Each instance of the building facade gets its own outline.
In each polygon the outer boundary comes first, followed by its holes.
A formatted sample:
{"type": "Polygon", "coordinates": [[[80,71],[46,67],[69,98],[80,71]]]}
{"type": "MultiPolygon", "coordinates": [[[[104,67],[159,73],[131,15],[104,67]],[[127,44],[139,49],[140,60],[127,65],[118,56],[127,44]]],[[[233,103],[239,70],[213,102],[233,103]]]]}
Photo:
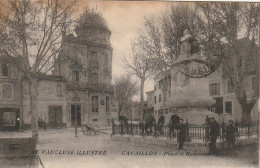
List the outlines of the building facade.
{"type": "MultiPolygon", "coordinates": [[[[100,126],[111,126],[111,119],[117,119],[118,106],[113,98],[113,88],[111,84],[112,76],[112,54],[113,50],[110,43],[111,32],[101,14],[93,11],[87,12],[81,17],[79,22],[75,29],[76,35],[71,34],[67,35],[63,31],[62,42],[62,49],[51,75],[43,75],[39,78],[37,99],[38,119],[46,121],[48,126],[56,128],[61,127],[79,125],[90,122],[100,126]]],[[[0,71],[0,130],[12,130],[25,129],[30,127],[31,120],[30,103],[29,86],[26,80],[22,78],[20,73],[15,68],[8,64],[1,64],[0,71]]]]}
{"type": "Polygon", "coordinates": [[[22,104],[21,90],[22,86],[22,82],[19,76],[19,72],[12,65],[4,63],[1,63],[0,66],[0,130],[6,131],[9,130],[18,130],[20,127],[20,117],[22,110],[21,106],[22,104]]]}
{"type": "Polygon", "coordinates": [[[113,93],[113,89],[111,84],[112,76],[112,48],[110,42],[111,31],[108,28],[106,22],[100,14],[95,12],[86,12],[81,18],[75,30],[76,34],[75,36],[71,34],[63,36],[63,50],[59,58],[59,60],[54,69],[54,75],[63,76],[66,81],[66,96],[67,106],[65,114],[68,119],[67,125],[71,126],[76,123],[80,125],[84,122],[93,122],[101,126],[107,126],[111,124],[111,108],[112,104],[111,101],[113,93]]]}

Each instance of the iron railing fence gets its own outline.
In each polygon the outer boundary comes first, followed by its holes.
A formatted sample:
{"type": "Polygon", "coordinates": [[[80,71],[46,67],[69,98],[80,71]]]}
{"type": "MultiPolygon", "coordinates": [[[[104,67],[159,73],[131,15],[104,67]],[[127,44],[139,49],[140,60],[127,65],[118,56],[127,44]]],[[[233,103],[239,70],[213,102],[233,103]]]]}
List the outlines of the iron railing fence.
{"type": "MultiPolygon", "coordinates": [[[[113,122],[112,125],[112,135],[110,136],[117,135],[137,135],[145,137],[148,136],[160,137],[164,137],[169,139],[177,137],[177,135],[178,129],[174,129],[174,131],[172,131],[168,124],[162,126],[162,134],[160,134],[160,131],[156,125],[152,127],[152,130],[146,129],[145,129],[144,125],[140,124],[132,123],[117,123],[113,122]]],[[[207,124],[199,125],[191,125],[187,123],[185,124],[186,134],[186,139],[189,140],[196,139],[205,141],[209,140],[209,127],[207,124]]],[[[258,131],[259,127],[258,122],[253,122],[249,124],[243,124],[236,122],[234,125],[236,129],[236,133],[235,134],[237,138],[244,136],[246,137],[250,137],[254,135],[258,135],[258,131]]],[[[218,139],[223,140],[225,140],[226,136],[226,129],[227,125],[225,123],[221,123],[220,125],[219,123],[219,129],[220,135],[219,133],[218,139]]]]}

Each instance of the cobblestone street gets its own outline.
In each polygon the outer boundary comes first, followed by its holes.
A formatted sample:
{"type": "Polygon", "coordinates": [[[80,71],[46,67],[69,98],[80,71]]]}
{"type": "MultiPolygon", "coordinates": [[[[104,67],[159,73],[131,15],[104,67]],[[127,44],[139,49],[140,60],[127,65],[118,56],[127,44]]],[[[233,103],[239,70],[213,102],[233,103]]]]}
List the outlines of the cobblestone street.
{"type": "Polygon", "coordinates": [[[181,166],[194,167],[247,167],[256,166],[258,158],[257,149],[256,145],[245,146],[236,148],[231,151],[221,151],[222,156],[195,156],[197,153],[187,156],[187,151],[183,150],[179,151],[174,148],[165,148],[153,146],[132,146],[129,142],[115,141],[111,141],[110,130],[105,130],[109,135],[104,134],[93,136],[87,136],[82,133],[80,129],[79,130],[77,139],[74,135],[74,129],[70,128],[55,131],[50,129],[46,132],[40,132],[40,141],[37,147],[39,154],[43,163],[46,168],[69,168],[73,167],[84,168],[97,168],[101,167],[104,168],[108,167],[119,168],[134,168],[149,167],[153,168],[162,167],[179,167],[181,166]]]}

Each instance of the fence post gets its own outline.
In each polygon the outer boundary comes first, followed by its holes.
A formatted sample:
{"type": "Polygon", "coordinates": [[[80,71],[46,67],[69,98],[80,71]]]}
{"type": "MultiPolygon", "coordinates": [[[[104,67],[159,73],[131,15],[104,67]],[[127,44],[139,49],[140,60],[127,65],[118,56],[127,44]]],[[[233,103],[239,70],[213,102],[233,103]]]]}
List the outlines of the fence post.
{"type": "Polygon", "coordinates": [[[186,136],[186,140],[190,141],[191,139],[189,136],[189,125],[187,120],[186,119],[185,130],[186,136]]]}
{"type": "Polygon", "coordinates": [[[133,135],[133,130],[132,125],[133,127],[132,119],[131,122],[131,135],[133,135]]]}
{"type": "Polygon", "coordinates": [[[112,137],[115,133],[115,126],[114,119],[112,119],[112,130],[111,139],[112,137]]]}
{"type": "Polygon", "coordinates": [[[220,140],[224,141],[225,140],[226,128],[226,124],[224,123],[224,119],[223,122],[221,124],[221,131],[220,140]]]}
{"type": "Polygon", "coordinates": [[[251,136],[251,132],[250,125],[251,127],[251,122],[249,121],[247,125],[247,134],[249,138],[251,136]]]}

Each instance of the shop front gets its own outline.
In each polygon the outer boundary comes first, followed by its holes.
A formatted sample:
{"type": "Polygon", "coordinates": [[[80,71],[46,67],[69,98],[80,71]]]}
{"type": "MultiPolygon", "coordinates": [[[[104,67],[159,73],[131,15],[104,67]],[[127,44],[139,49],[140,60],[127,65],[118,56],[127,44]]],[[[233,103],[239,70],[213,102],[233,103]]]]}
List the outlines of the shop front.
{"type": "Polygon", "coordinates": [[[15,131],[19,130],[20,126],[20,110],[19,106],[16,105],[15,102],[5,102],[1,101],[0,104],[0,131],[15,131]]]}

